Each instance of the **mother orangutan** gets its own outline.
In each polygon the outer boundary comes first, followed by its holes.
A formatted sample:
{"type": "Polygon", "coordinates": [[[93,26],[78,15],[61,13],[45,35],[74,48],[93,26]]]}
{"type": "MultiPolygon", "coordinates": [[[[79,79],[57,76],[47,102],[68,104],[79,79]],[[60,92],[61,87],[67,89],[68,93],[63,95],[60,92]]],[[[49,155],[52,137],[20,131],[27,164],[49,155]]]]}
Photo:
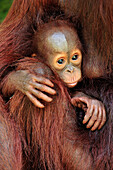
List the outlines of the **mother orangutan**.
{"type": "Polygon", "coordinates": [[[83,71],[85,78],[84,83],[81,88],[84,92],[99,99],[105,104],[108,117],[107,122],[101,131],[96,131],[94,132],[88,131],[83,127],[79,127],[77,123],[75,111],[70,103],[70,98],[67,91],[57,77],[54,74],[56,81],[54,82],[57,91],[57,95],[54,99],[53,102],[48,104],[43,110],[35,107],[28,99],[28,98],[18,91],[15,92],[11,99],[3,97],[1,89],[1,95],[4,100],[4,103],[2,100],[0,110],[1,115],[9,115],[9,118],[3,116],[3,121],[1,121],[0,136],[4,137],[0,140],[1,145],[0,151],[1,155],[0,168],[4,170],[7,166],[10,169],[15,169],[13,159],[15,157],[15,161],[18,165],[17,169],[78,169],[113,169],[113,137],[112,133],[113,123],[113,93],[112,70],[113,37],[112,20],[112,0],[108,2],[104,1],[78,0],[62,1],[52,0],[31,0],[14,0],[11,8],[7,16],[4,21],[0,26],[0,80],[5,82],[7,75],[17,67],[21,69],[26,69],[37,76],[37,70],[36,63],[38,63],[38,59],[31,59],[30,61],[26,58],[24,61],[19,59],[30,57],[34,50],[31,48],[33,33],[37,26],[38,13],[41,8],[39,7],[43,6],[45,11],[49,13],[49,16],[55,17],[54,14],[53,7],[58,9],[57,13],[64,14],[63,10],[67,16],[72,16],[72,22],[75,17],[78,24],[78,32],[83,43],[85,51],[87,54],[83,62],[83,71]],[[15,131],[17,135],[16,138],[19,144],[15,146],[15,131]],[[5,136],[3,129],[8,132],[5,136]],[[12,130],[10,135],[8,128],[12,130]],[[9,145],[8,145],[3,141],[8,141],[9,145]],[[3,123],[5,118],[7,124],[3,123]],[[103,79],[99,77],[103,75],[103,79]],[[63,105],[61,101],[65,101],[63,105]],[[3,148],[7,148],[4,151],[3,148]],[[15,127],[15,122],[16,124],[16,130],[15,127]],[[20,149],[18,150],[18,145],[20,149]]]}

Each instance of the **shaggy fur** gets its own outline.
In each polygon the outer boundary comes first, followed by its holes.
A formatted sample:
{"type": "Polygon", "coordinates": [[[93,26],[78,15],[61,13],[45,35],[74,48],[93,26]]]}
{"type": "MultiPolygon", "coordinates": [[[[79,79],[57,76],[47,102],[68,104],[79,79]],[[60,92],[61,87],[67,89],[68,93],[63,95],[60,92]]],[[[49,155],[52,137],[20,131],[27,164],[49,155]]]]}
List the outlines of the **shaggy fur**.
{"type": "MultiPolygon", "coordinates": [[[[4,22],[0,26],[0,80],[5,81],[6,76],[12,71],[17,69],[17,64],[19,69],[26,69],[26,68],[34,73],[34,69],[30,67],[29,62],[25,61],[24,65],[18,65],[19,60],[25,57],[30,57],[34,51],[32,47],[32,38],[37,27],[42,21],[46,22],[44,18],[48,19],[52,18],[53,19],[60,15],[63,18],[69,18],[72,22],[76,21],[80,30],[79,33],[87,54],[83,62],[83,72],[86,78],[93,78],[83,82],[81,89],[79,85],[78,89],[85,91],[89,95],[96,97],[102,101],[105,105],[107,110],[108,120],[102,130],[93,132],[88,131],[84,127],[78,126],[76,117],[75,110],[70,104],[70,95],[54,74],[56,81],[55,82],[58,94],[54,99],[53,102],[47,105],[44,110],[39,109],[32,105],[28,99],[21,93],[16,91],[9,103],[9,107],[10,119],[16,119],[16,126],[19,126],[19,131],[16,129],[10,131],[10,126],[13,129],[14,124],[9,118],[5,118],[2,115],[8,115],[7,114],[3,107],[3,103],[1,101],[1,110],[0,114],[1,118],[1,126],[3,126],[1,133],[2,138],[0,143],[2,143],[0,150],[1,154],[1,158],[0,165],[4,170],[6,166],[10,169],[15,169],[14,165],[21,169],[21,165],[25,165],[25,169],[75,169],[80,170],[85,168],[88,169],[106,169],[108,170],[113,168],[113,141],[112,129],[113,127],[113,88],[112,78],[94,79],[96,77],[103,76],[107,73],[111,74],[112,66],[112,48],[113,43],[112,39],[113,35],[112,22],[112,0],[106,1],[76,0],[65,1],[49,0],[14,0],[13,4],[4,22]],[[21,139],[24,138],[28,148],[28,155],[26,151],[22,146],[23,158],[21,161],[21,145],[20,139],[14,137],[17,133],[21,133],[21,139]],[[13,149],[8,147],[5,152],[1,148],[4,147],[6,148],[5,141],[10,143],[13,149]],[[40,13],[44,13],[43,18],[40,18],[40,13]],[[16,143],[20,146],[15,146],[15,139],[16,143]],[[4,124],[4,118],[7,121],[4,124]]],[[[31,65],[33,64],[31,59],[31,65]]]]}

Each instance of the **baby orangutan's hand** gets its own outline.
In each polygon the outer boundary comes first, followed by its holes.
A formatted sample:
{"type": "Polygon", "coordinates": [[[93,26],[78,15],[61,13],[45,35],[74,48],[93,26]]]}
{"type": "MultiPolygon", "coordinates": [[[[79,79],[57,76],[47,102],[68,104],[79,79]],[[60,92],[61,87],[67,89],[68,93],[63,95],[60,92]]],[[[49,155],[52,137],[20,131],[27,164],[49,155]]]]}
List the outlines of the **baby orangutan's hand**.
{"type": "Polygon", "coordinates": [[[75,95],[71,100],[72,104],[77,107],[82,108],[86,113],[84,117],[83,124],[87,123],[88,122],[87,126],[85,127],[90,128],[91,128],[92,131],[96,130],[97,128],[100,129],[101,129],[104,124],[105,124],[106,120],[106,115],[105,108],[102,102],[92,98],[84,94],[85,93],[78,92],[78,95],[75,95]]]}
{"type": "Polygon", "coordinates": [[[52,98],[45,94],[43,92],[47,93],[51,95],[57,94],[56,93],[56,91],[50,87],[53,87],[54,85],[50,80],[44,77],[43,76],[43,75],[36,76],[32,74],[31,74],[26,70],[19,70],[15,72],[14,71],[11,75],[10,73],[10,77],[9,81],[12,82],[14,88],[20,91],[25,94],[34,105],[40,108],[42,108],[45,106],[37,99],[39,99],[43,100],[47,102],[51,102],[52,100],[52,98]]]}

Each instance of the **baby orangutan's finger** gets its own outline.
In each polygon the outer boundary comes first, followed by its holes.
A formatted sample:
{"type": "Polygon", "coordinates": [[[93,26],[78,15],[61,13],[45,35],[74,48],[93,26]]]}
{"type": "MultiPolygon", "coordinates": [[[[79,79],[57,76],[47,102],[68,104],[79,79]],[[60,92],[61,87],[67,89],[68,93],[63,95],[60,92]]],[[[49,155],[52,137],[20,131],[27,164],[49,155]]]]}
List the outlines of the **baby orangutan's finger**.
{"type": "Polygon", "coordinates": [[[38,82],[30,82],[30,86],[31,85],[35,88],[41,91],[48,93],[52,95],[56,94],[56,91],[53,89],[45,85],[37,83],[38,82]]]}
{"type": "Polygon", "coordinates": [[[102,110],[100,109],[98,114],[97,119],[94,124],[92,128],[91,127],[91,131],[92,131],[96,130],[101,122],[102,118],[102,110]]]}
{"type": "Polygon", "coordinates": [[[29,99],[35,106],[40,108],[44,108],[44,105],[39,102],[35,97],[28,92],[26,92],[26,95],[29,99]]]}
{"type": "Polygon", "coordinates": [[[87,105],[81,102],[81,107],[84,111],[85,112],[86,112],[88,108],[87,109],[87,105]]]}
{"type": "Polygon", "coordinates": [[[104,124],[105,124],[106,120],[106,115],[105,108],[103,108],[103,111],[102,120],[98,128],[99,129],[101,129],[104,124]]]}
{"type": "Polygon", "coordinates": [[[71,100],[72,105],[76,107],[80,107],[79,108],[81,107],[80,102],[77,98],[76,100],[76,97],[73,97],[71,100]]]}
{"type": "Polygon", "coordinates": [[[87,122],[90,118],[92,115],[93,111],[93,107],[89,106],[86,113],[84,117],[83,124],[87,123],[87,122]]]}
{"type": "Polygon", "coordinates": [[[71,100],[72,105],[76,107],[77,107],[78,103],[78,99],[77,101],[75,97],[74,96],[71,100]]]}
{"type": "Polygon", "coordinates": [[[84,103],[81,99],[81,97],[75,97],[77,96],[73,97],[71,100],[71,103],[76,107],[82,108],[85,112],[87,109],[87,104],[84,103]]]}
{"type": "Polygon", "coordinates": [[[75,107],[77,103],[78,106],[78,103],[81,103],[81,98],[79,97],[75,97],[77,96],[73,97],[71,100],[71,102],[75,107]]]}
{"type": "Polygon", "coordinates": [[[98,107],[95,108],[93,107],[94,108],[92,114],[92,116],[87,125],[87,129],[88,128],[92,127],[95,121],[97,120],[99,112],[98,107]]]}
{"type": "Polygon", "coordinates": [[[38,98],[43,100],[47,102],[51,102],[52,100],[53,99],[49,97],[45,94],[35,89],[31,86],[30,85],[28,91],[32,94],[38,98]]]}
{"type": "Polygon", "coordinates": [[[54,87],[54,85],[50,80],[46,78],[41,76],[39,77],[33,76],[33,78],[32,78],[34,82],[36,82],[47,85],[53,87],[54,87]]]}

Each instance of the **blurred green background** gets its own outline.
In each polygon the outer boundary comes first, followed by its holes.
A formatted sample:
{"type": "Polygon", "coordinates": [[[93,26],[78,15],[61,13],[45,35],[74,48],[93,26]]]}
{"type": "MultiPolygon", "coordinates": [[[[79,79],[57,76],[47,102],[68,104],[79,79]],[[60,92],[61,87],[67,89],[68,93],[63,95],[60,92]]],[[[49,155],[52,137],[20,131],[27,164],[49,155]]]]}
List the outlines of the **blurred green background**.
{"type": "Polygon", "coordinates": [[[13,1],[14,0],[0,0],[0,24],[2,22],[7,14],[10,7],[13,1]]]}

